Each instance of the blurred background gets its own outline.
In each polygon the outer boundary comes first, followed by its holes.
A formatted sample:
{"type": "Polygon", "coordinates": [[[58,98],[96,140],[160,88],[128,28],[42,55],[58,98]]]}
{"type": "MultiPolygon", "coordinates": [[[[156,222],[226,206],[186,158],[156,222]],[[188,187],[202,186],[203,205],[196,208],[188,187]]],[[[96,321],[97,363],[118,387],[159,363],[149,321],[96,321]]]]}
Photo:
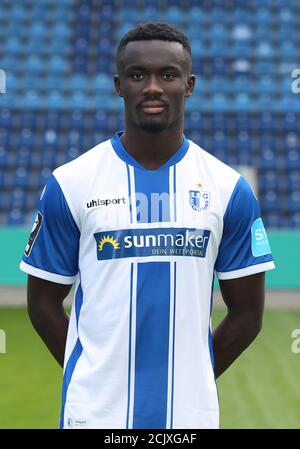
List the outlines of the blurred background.
{"type": "MultiPolygon", "coordinates": [[[[300,273],[298,255],[300,248],[300,96],[295,69],[300,69],[300,2],[296,0],[218,0],[212,1],[122,0],[1,0],[0,7],[0,242],[2,253],[0,270],[0,428],[57,427],[60,404],[61,371],[32,329],[25,309],[26,293],[26,275],[19,271],[18,265],[32,225],[41,191],[54,168],[73,159],[123,128],[123,102],[114,92],[112,76],[115,72],[114,56],[120,39],[125,32],[139,23],[152,20],[175,24],[189,36],[193,55],[193,71],[197,76],[195,93],[187,101],[185,125],[185,135],[209,152],[246,175],[258,195],[277,269],[267,274],[266,310],[263,330],[255,342],[218,381],[221,409],[221,428],[300,428],[300,393],[298,383],[300,368],[300,348],[295,337],[300,326],[300,273]]],[[[225,314],[216,285],[214,326],[225,314]]]]}

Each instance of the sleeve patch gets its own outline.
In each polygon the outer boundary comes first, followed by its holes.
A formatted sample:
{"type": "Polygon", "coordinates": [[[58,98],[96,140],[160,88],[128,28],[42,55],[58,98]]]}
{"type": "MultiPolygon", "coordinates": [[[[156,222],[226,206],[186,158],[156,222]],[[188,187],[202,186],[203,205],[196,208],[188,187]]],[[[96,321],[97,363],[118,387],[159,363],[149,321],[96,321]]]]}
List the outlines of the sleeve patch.
{"type": "Polygon", "coordinates": [[[260,217],[253,222],[253,223],[251,227],[251,245],[252,253],[254,257],[258,257],[272,253],[271,252],[271,251],[266,232],[262,221],[260,217]]]}
{"type": "Polygon", "coordinates": [[[41,227],[42,223],[42,215],[40,211],[38,211],[35,221],[30,234],[28,242],[26,246],[25,251],[24,253],[26,257],[29,257],[30,254],[33,246],[35,242],[41,227]]]}

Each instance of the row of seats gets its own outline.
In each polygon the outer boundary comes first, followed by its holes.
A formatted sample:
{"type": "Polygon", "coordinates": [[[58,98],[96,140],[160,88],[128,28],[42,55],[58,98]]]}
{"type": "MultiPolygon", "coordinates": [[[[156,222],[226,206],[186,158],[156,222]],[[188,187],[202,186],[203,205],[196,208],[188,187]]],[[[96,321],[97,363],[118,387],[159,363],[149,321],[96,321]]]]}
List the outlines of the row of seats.
{"type": "MultiPolygon", "coordinates": [[[[282,94],[275,98],[268,94],[262,95],[256,98],[252,98],[249,94],[244,93],[240,93],[234,96],[227,96],[221,93],[217,93],[210,96],[195,95],[189,98],[187,105],[187,111],[192,112],[232,112],[233,110],[237,112],[266,112],[270,111],[277,112],[300,112],[300,105],[299,96],[292,94],[286,95],[282,94]]],[[[87,111],[90,110],[95,110],[100,107],[116,112],[121,112],[124,107],[123,102],[118,96],[87,96],[79,92],[75,92],[70,95],[65,95],[58,91],[53,91],[46,95],[40,95],[34,90],[30,90],[22,97],[18,97],[7,93],[0,98],[0,103],[1,107],[24,108],[31,110],[45,109],[52,110],[67,110],[71,111],[77,108],[87,111]]]]}
{"type": "MultiPolygon", "coordinates": [[[[28,77],[21,79],[16,82],[14,87],[12,87],[12,80],[7,84],[6,89],[8,93],[12,89],[18,95],[24,95],[28,90],[32,90],[38,95],[45,95],[46,93],[53,96],[53,92],[58,92],[66,97],[70,95],[79,93],[87,97],[101,94],[101,98],[109,97],[116,94],[115,88],[112,78],[108,76],[104,83],[93,77],[89,78],[85,77],[81,79],[70,77],[69,81],[61,77],[50,77],[46,78],[38,77],[28,77]]],[[[292,94],[292,80],[284,77],[282,81],[274,82],[270,77],[266,76],[256,80],[245,77],[237,77],[233,80],[223,77],[203,78],[198,75],[195,89],[193,95],[208,95],[212,92],[222,92],[223,95],[234,97],[241,93],[251,95],[253,98],[268,94],[278,98],[292,94]]],[[[300,90],[300,77],[299,82],[295,83],[295,89],[300,90]]]]}
{"type": "MultiPolygon", "coordinates": [[[[69,74],[81,73],[95,76],[102,73],[106,73],[109,75],[116,73],[116,69],[115,58],[104,54],[100,59],[90,55],[78,55],[71,59],[57,54],[46,57],[42,57],[36,54],[20,60],[16,55],[7,54],[0,57],[0,68],[6,72],[7,84],[12,78],[12,83],[16,83],[16,79],[21,79],[25,77],[39,78],[40,77],[46,77],[49,73],[57,77],[64,77],[68,79],[69,74]]],[[[220,76],[234,78],[237,76],[253,76],[257,78],[262,78],[269,75],[275,82],[277,78],[284,78],[291,80],[293,71],[300,67],[300,60],[296,52],[294,57],[283,60],[270,60],[264,59],[260,60],[242,57],[238,58],[226,57],[221,56],[217,57],[205,57],[193,58],[193,72],[199,76],[209,77],[220,76]]]]}
{"type": "MultiPolygon", "coordinates": [[[[43,19],[42,12],[47,12],[50,16],[61,17],[59,13],[60,9],[67,13],[73,6],[80,21],[89,21],[95,12],[102,12],[104,20],[132,20],[137,21],[146,19],[153,19],[154,14],[161,19],[168,18],[174,22],[181,24],[187,20],[190,21],[200,23],[221,21],[226,20],[234,22],[245,22],[254,21],[262,24],[275,22],[292,23],[295,19],[295,12],[299,12],[299,5],[296,0],[294,4],[288,4],[279,5],[273,0],[271,7],[259,0],[256,6],[254,1],[250,2],[253,8],[238,7],[232,8],[233,5],[224,8],[224,3],[218,7],[213,7],[213,2],[207,3],[211,6],[207,8],[202,6],[200,1],[195,0],[194,4],[190,1],[186,2],[178,1],[179,5],[174,5],[174,1],[160,0],[154,3],[150,2],[137,1],[131,4],[127,1],[122,6],[122,2],[74,2],[74,4],[68,0],[56,4],[52,2],[46,3],[41,2],[31,3],[32,7],[28,7],[25,2],[12,5],[9,3],[0,11],[0,19],[5,20],[8,14],[15,21],[21,21],[31,19],[43,19]]],[[[243,6],[247,3],[244,1],[243,6]]]]}
{"type": "MultiPolygon", "coordinates": [[[[33,130],[37,127],[40,132],[51,128],[67,130],[73,128],[90,130],[91,129],[118,129],[122,127],[124,122],[124,111],[117,113],[103,109],[99,109],[91,111],[83,111],[79,109],[75,109],[72,111],[54,111],[42,110],[38,111],[20,110],[13,110],[6,108],[0,108],[0,127],[8,129],[13,128],[19,133],[25,128],[29,128],[33,130]]],[[[298,131],[299,127],[300,115],[292,112],[282,113],[275,113],[268,111],[264,113],[249,113],[237,114],[232,111],[229,113],[202,113],[198,110],[186,114],[185,119],[185,125],[191,127],[210,132],[215,131],[222,131],[226,132],[231,131],[236,134],[241,131],[256,132],[263,133],[269,130],[275,133],[285,134],[291,131],[298,131]]]]}
{"type": "MultiPolygon", "coordinates": [[[[57,36],[52,40],[43,42],[39,39],[35,38],[31,39],[24,43],[13,38],[7,40],[7,42],[0,45],[2,55],[1,64],[8,71],[11,67],[14,60],[17,64],[17,69],[21,69],[25,64],[30,71],[37,69],[38,71],[45,70],[45,64],[57,71],[63,71],[67,68],[63,63],[68,64],[70,57],[85,58],[104,56],[114,54],[116,49],[116,43],[110,40],[106,37],[99,38],[96,42],[91,42],[85,37],[78,37],[74,42],[61,42],[57,36]]],[[[196,60],[200,58],[212,58],[220,56],[228,58],[256,58],[255,64],[266,58],[270,60],[274,59],[278,62],[288,61],[292,58],[297,57],[298,44],[289,40],[281,40],[279,44],[266,41],[252,43],[237,43],[227,42],[222,39],[217,40],[213,39],[210,40],[199,37],[195,37],[190,39],[193,56],[196,60]]]]}
{"type": "MultiPolygon", "coordinates": [[[[278,156],[282,155],[287,156],[289,151],[298,150],[300,143],[299,133],[291,131],[283,135],[266,131],[258,133],[245,130],[234,133],[224,131],[219,129],[212,132],[205,130],[200,131],[196,123],[192,124],[191,122],[186,124],[185,129],[186,134],[195,136],[197,141],[201,140],[214,148],[223,148],[229,151],[236,151],[236,148],[245,149],[251,153],[258,154],[264,149],[278,156]]],[[[0,148],[7,148],[11,146],[18,150],[22,148],[38,148],[42,153],[44,148],[49,148],[54,149],[58,146],[68,146],[79,143],[83,140],[90,139],[93,135],[98,136],[99,131],[109,139],[111,130],[103,127],[97,129],[97,124],[101,123],[101,120],[95,120],[93,128],[87,129],[80,127],[71,127],[66,130],[59,130],[51,127],[45,128],[43,132],[39,129],[32,129],[28,127],[18,129],[16,133],[4,127],[0,127],[0,148]]],[[[118,123],[121,125],[115,127],[115,130],[123,128],[123,123],[118,123]]],[[[2,153],[0,152],[0,158],[2,153]]]]}

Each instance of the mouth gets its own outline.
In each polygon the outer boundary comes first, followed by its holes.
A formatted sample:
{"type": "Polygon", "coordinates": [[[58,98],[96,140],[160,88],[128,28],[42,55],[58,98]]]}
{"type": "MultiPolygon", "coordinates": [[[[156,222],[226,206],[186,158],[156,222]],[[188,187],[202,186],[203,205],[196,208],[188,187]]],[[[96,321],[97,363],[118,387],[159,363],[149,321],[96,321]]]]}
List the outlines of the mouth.
{"type": "Polygon", "coordinates": [[[142,111],[148,114],[159,114],[163,112],[166,108],[166,106],[161,103],[155,102],[149,102],[148,103],[144,103],[141,107],[142,111]]]}

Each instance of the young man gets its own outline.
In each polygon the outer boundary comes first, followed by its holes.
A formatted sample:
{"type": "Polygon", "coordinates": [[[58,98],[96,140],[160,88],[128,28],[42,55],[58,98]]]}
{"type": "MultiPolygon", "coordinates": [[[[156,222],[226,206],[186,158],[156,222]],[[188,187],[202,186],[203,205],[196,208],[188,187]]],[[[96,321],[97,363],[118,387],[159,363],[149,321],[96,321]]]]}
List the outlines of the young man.
{"type": "Polygon", "coordinates": [[[114,80],[117,93],[125,100],[125,132],[117,132],[112,139],[102,143],[73,161],[55,170],[42,194],[38,215],[21,263],[21,269],[28,273],[28,309],[33,325],[59,363],[64,366],[61,421],[61,428],[217,428],[219,424],[218,398],[215,380],[255,338],[261,328],[264,302],[264,272],[274,267],[257,200],[247,182],[235,171],[204,151],[183,135],[185,99],[192,94],[196,78],[191,73],[191,50],[186,36],[170,25],[147,23],[129,31],[120,42],[117,54],[117,73],[114,80]],[[221,291],[229,312],[212,335],[210,325],[214,271],[218,275],[221,291]],[[63,301],[74,282],[76,287],[70,322],[63,308],[63,301]]]}

